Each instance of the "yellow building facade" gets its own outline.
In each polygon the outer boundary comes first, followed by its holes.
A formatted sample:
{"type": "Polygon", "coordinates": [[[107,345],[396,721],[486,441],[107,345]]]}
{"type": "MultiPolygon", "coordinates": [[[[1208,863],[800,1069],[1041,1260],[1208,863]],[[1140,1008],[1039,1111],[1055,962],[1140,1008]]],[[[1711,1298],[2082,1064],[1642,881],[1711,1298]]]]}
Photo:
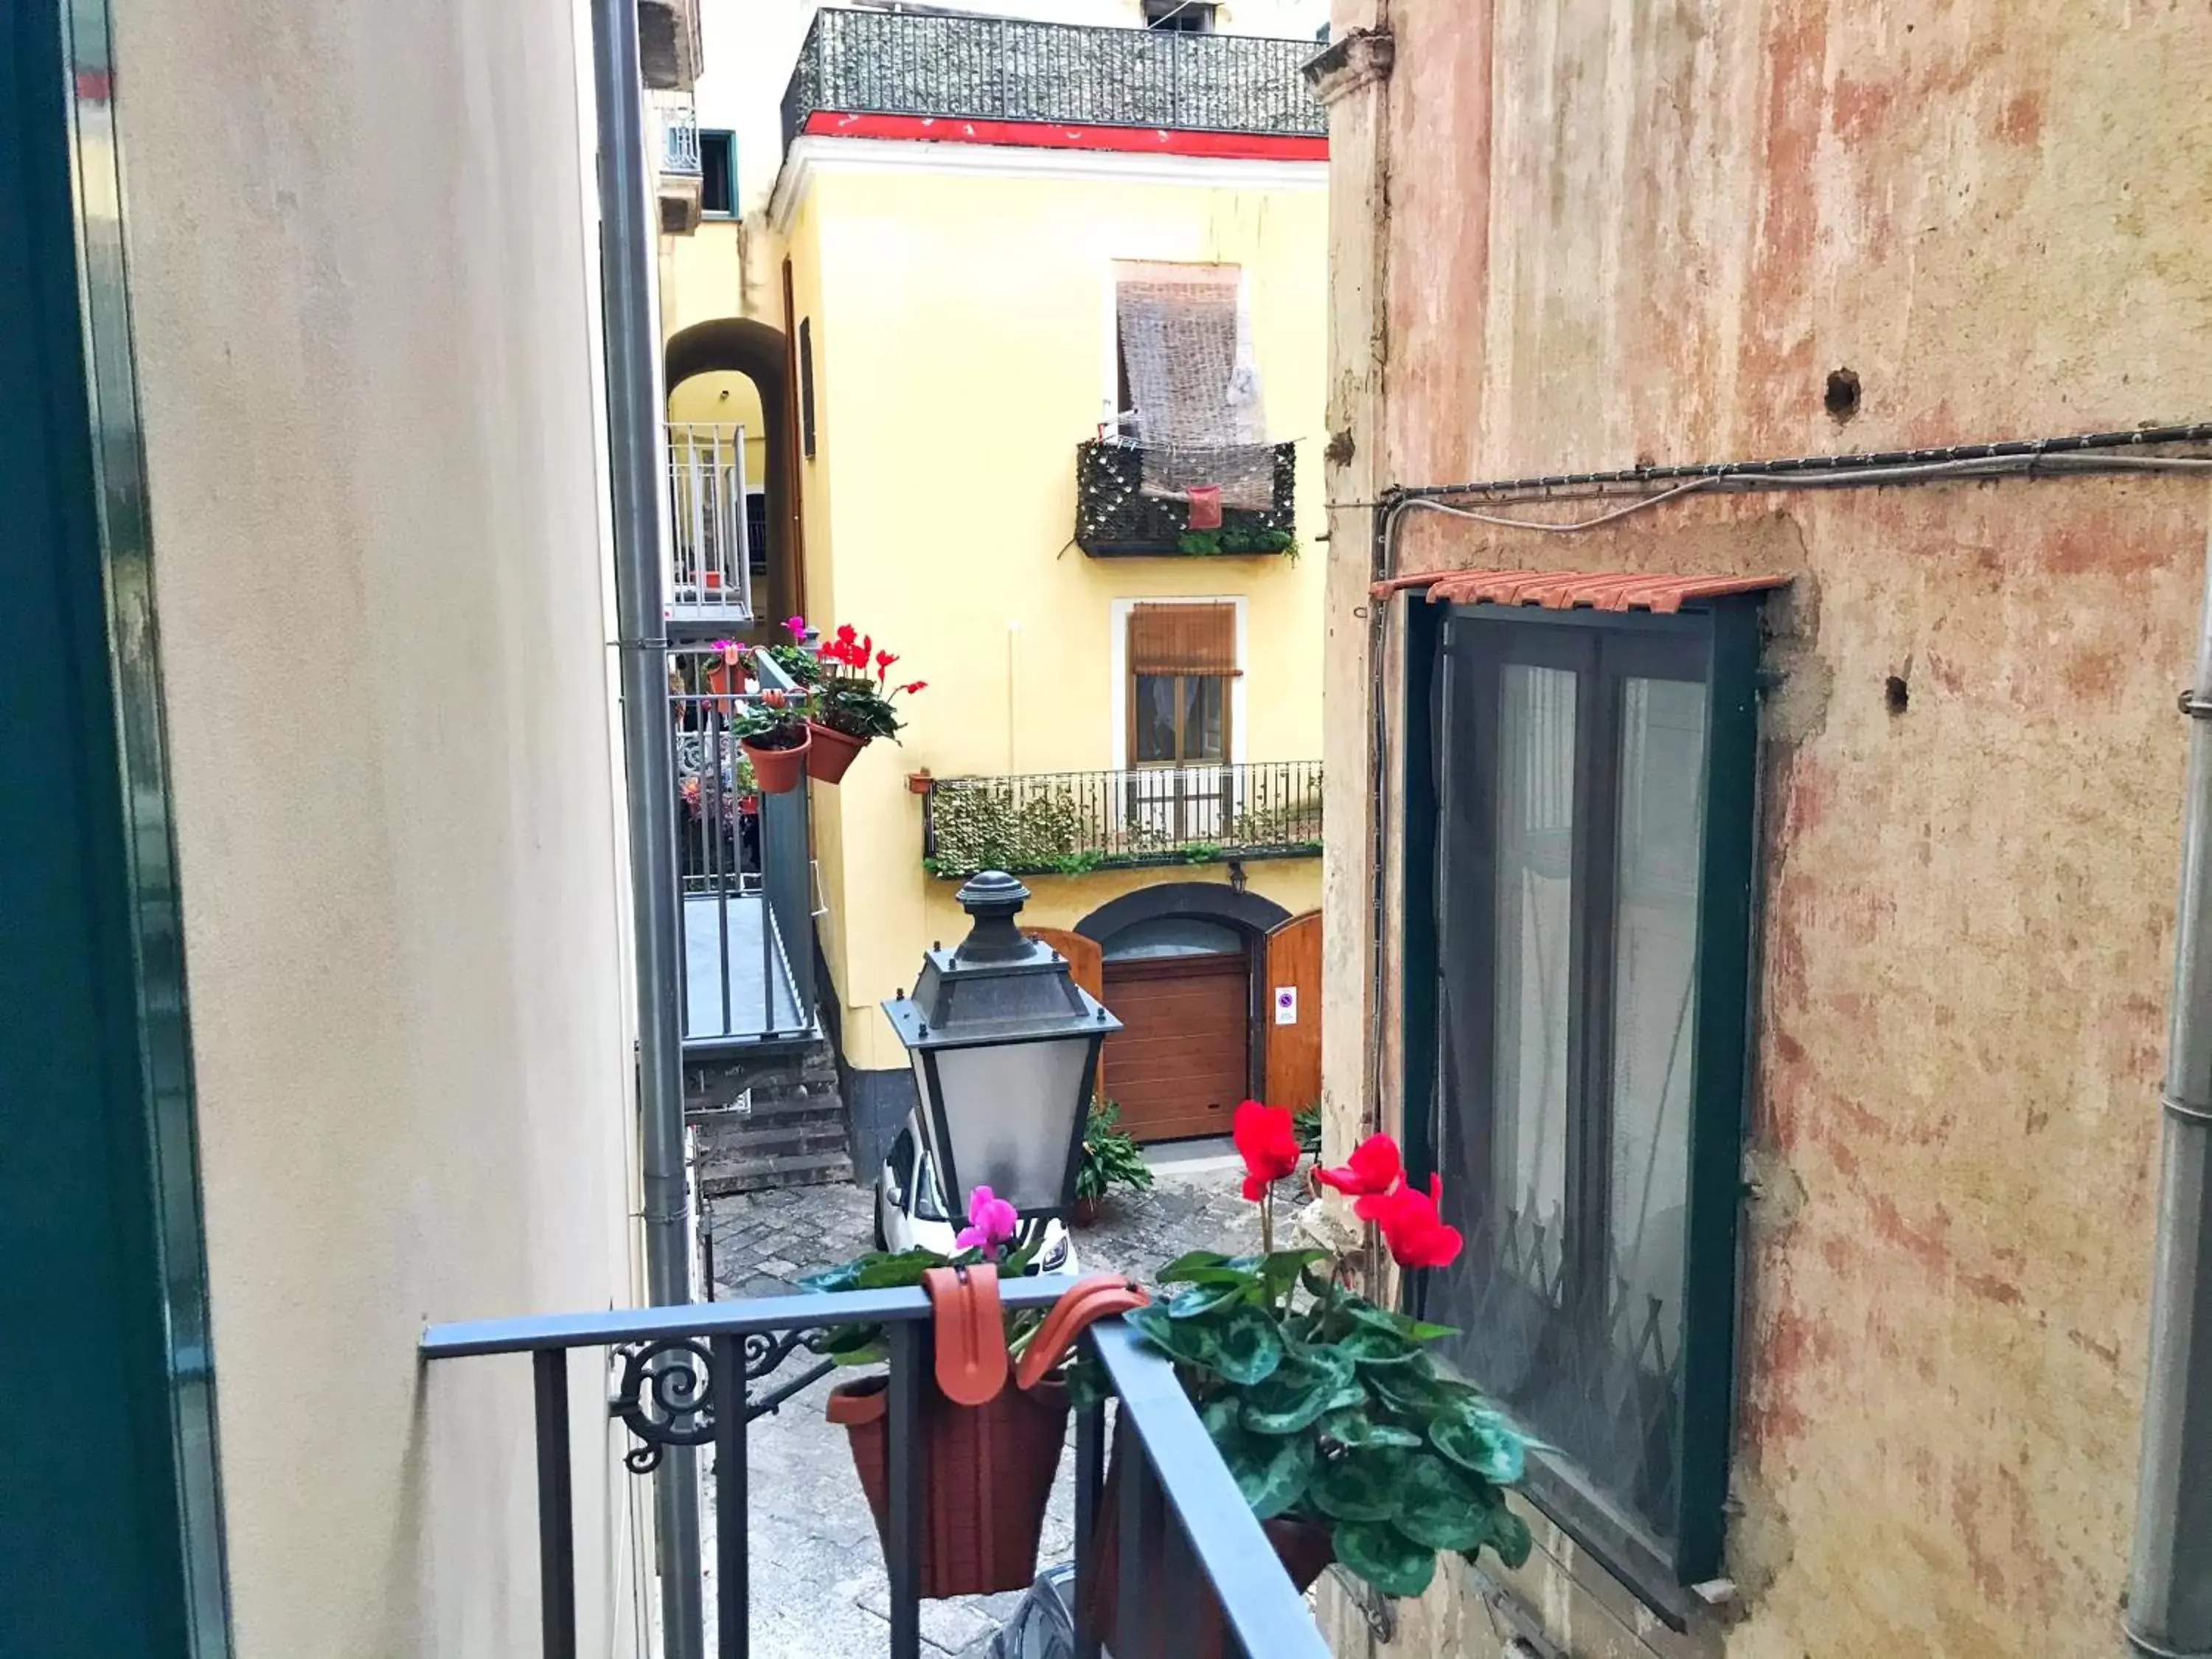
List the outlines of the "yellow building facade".
{"type": "MultiPolygon", "coordinates": [[[[1188,920],[1200,942],[1237,937],[1249,962],[1240,995],[1250,1015],[1247,1074],[1220,1106],[1265,1088],[1275,1022],[1318,1021],[1317,994],[1285,1016],[1266,1010],[1265,933],[1318,909],[1326,150],[1317,135],[1080,133],[1011,122],[942,142],[927,118],[870,118],[851,136],[813,129],[794,132],[759,210],[663,241],[661,308],[670,348],[670,419],[794,428],[787,472],[754,440],[747,459],[790,532],[754,582],[762,639],[793,609],[825,633],[848,623],[900,657],[891,681],[921,680],[901,744],[874,744],[837,787],[810,786],[819,939],[862,1180],[876,1134],[902,1114],[908,1066],[878,1004],[912,983],[925,947],[963,935],[956,859],[927,866],[931,815],[950,781],[983,780],[1022,799],[1054,792],[1088,816],[1060,870],[1026,868],[1026,926],[1085,933],[1104,944],[1111,1005],[1114,918],[1188,920]],[[1263,553],[1156,551],[1095,557],[1077,542],[1079,453],[1126,399],[1116,297],[1132,270],[1190,273],[1234,295],[1241,366],[1256,376],[1262,443],[1291,447],[1286,548],[1263,553]],[[1124,844],[1152,768],[1133,718],[1132,616],[1170,604],[1207,611],[1233,656],[1201,778],[1222,777],[1228,812],[1135,855],[1124,844]],[[782,374],[702,369],[690,348],[734,318],[751,318],[782,339],[782,374]],[[1214,849],[1231,820],[1310,788],[1310,825],[1242,857],[1214,849]]],[[[1176,48],[1145,31],[1044,27],[1043,48],[1113,52],[1176,48]]],[[[740,159],[736,206],[759,191],[760,168],[740,159]]],[[[1294,64],[1310,45],[1266,40],[1275,64],[1294,64]]],[[[1281,94],[1304,96],[1289,71],[1281,94]]]]}

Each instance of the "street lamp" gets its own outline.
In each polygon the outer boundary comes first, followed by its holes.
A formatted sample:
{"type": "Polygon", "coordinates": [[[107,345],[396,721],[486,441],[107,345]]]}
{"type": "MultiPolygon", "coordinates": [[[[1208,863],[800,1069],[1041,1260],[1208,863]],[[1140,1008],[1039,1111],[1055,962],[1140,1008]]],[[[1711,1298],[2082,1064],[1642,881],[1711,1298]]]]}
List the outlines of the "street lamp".
{"type": "Polygon", "coordinates": [[[969,878],[957,896],[973,921],[969,936],[954,950],[929,949],[913,993],[882,1005],[912,1060],[923,1133],[956,1213],[974,1188],[984,1185],[1027,1218],[1060,1214],[1071,1206],[1101,1045],[1121,1024],[1073,980],[1066,960],[1048,946],[1024,937],[1013,921],[1029,890],[1011,875],[992,870],[969,878]]]}

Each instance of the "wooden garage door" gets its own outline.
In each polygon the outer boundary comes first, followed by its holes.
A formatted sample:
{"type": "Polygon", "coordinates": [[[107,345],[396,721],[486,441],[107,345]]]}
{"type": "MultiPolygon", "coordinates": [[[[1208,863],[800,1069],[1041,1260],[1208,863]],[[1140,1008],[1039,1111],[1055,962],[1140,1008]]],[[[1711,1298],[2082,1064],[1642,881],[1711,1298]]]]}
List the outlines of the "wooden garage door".
{"type": "Polygon", "coordinates": [[[1155,1140],[1228,1133],[1236,1105],[1249,1094],[1249,984],[1247,957],[1240,954],[1109,962],[1104,966],[1105,1000],[1124,1027],[1105,1044],[1106,1092],[1120,1104],[1124,1126],[1140,1140],[1155,1140]]]}

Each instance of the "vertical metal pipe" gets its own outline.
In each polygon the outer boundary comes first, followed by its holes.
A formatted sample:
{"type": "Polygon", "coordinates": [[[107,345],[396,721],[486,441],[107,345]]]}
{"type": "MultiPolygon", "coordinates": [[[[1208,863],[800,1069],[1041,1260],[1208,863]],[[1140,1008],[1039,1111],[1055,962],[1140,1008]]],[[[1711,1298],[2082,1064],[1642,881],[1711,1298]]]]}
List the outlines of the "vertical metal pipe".
{"type": "Polygon", "coordinates": [[[715,1460],[718,1659],[749,1659],[749,1524],[748,1413],[741,1336],[728,1334],[714,1337],[712,1348],[715,1460]]]}
{"type": "Polygon", "coordinates": [[[2212,550],[2208,550],[2206,589],[2192,687],[2183,703],[2191,720],[2174,975],[2163,1099],[2163,1160],[2152,1292],[2151,1324],[2136,1525],[2124,1631],[2131,1652],[2166,1658],[2212,1655],[2212,1182],[2208,1182],[2208,1158],[2212,1157],[2212,550]]]}
{"type": "MultiPolygon", "coordinates": [[[[591,0],[611,483],[638,1003],[641,1190],[647,1294],[657,1305],[686,1303],[691,1296],[682,1095],[674,786],[661,572],[663,481],[659,473],[658,343],[652,303],[653,228],[649,215],[635,0],[591,0]]],[[[670,1448],[655,1479],[655,1513],[660,1555],[664,1651],[669,1659],[699,1659],[702,1633],[696,1462],[689,1448],[670,1448]]]]}
{"type": "Polygon", "coordinates": [[[533,1353],[541,1612],[544,1659],[574,1659],[577,1653],[573,1495],[570,1459],[567,1350],[553,1349],[533,1353]]]}
{"type": "MultiPolygon", "coordinates": [[[[1101,1523],[1110,1524],[1110,1518],[1102,1515],[1105,1457],[1103,1401],[1095,1401],[1079,1408],[1076,1416],[1076,1446],[1074,1472],[1074,1545],[1076,1565],[1074,1615],[1077,1659],[1100,1659],[1101,1642],[1094,1617],[1096,1595],[1093,1574],[1101,1523]]],[[[1086,1336],[1084,1349],[1086,1358],[1093,1356],[1086,1336]]]]}
{"type": "Polygon", "coordinates": [[[902,1320],[890,1325],[889,1332],[888,1474],[889,1496],[887,1565],[889,1583],[890,1650],[893,1659],[919,1659],[920,1559],[923,1522],[923,1499],[927,1475],[923,1431],[922,1395],[928,1366],[927,1328],[915,1320],[902,1320]]]}

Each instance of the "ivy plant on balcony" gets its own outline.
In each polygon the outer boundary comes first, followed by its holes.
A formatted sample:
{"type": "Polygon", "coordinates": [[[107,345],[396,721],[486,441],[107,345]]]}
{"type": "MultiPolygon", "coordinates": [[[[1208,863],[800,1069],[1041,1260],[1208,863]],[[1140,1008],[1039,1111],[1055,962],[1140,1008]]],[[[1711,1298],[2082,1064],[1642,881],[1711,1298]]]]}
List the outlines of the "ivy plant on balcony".
{"type": "MultiPolygon", "coordinates": [[[[1235,1141],[1248,1170],[1243,1194],[1261,1206],[1261,1252],[1251,1256],[1192,1252],[1167,1265],[1157,1277],[1173,1296],[1127,1316],[1151,1344],[1169,1356],[1242,1492],[1261,1520],[1324,1531],[1337,1563],[1385,1596],[1418,1596],[1431,1583],[1439,1553],[1455,1552],[1471,1561],[1487,1547],[1509,1566],[1520,1566],[1532,1548],[1530,1531],[1504,1497],[1522,1477],[1527,1440],[1430,1350],[1451,1332],[1378,1305],[1348,1287],[1348,1261],[1319,1250],[1273,1248],[1273,1188],[1297,1170],[1302,1149],[1291,1111],[1246,1101],[1234,1117],[1235,1141]]],[[[1444,1266],[1458,1255],[1462,1236],[1440,1218],[1441,1181],[1433,1176],[1425,1190],[1407,1182],[1397,1144],[1380,1134],[1362,1144],[1343,1166],[1319,1170],[1319,1182],[1352,1198],[1369,1238],[1408,1271],[1444,1266]]]]}

